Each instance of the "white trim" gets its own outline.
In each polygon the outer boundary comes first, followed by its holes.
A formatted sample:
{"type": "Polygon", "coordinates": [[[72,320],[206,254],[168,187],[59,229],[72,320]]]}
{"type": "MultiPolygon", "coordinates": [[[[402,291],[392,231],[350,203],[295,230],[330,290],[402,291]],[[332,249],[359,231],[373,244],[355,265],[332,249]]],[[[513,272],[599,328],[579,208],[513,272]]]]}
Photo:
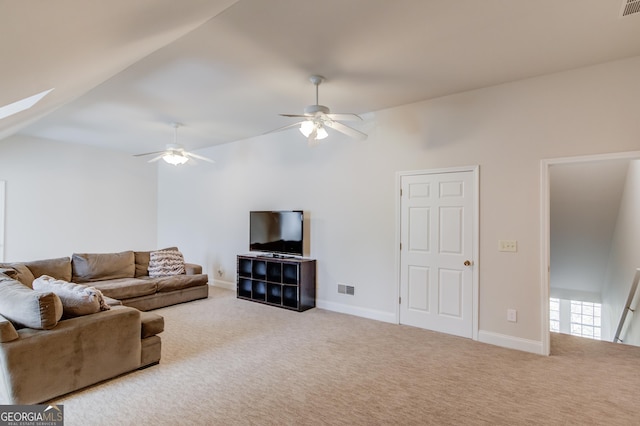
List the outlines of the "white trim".
{"type": "Polygon", "coordinates": [[[6,181],[0,181],[0,262],[4,262],[4,255],[5,233],[5,209],[6,205],[5,201],[6,187],[6,181]]]}
{"type": "Polygon", "coordinates": [[[600,154],[569,157],[562,157],[540,160],[549,165],[560,164],[581,163],[611,160],[619,160],[640,158],[640,151],[627,151],[629,152],[624,152],[600,154]]]}
{"type": "Polygon", "coordinates": [[[640,151],[632,151],[628,152],[611,153],[550,159],[542,159],[540,165],[540,260],[541,294],[542,298],[541,303],[541,318],[542,354],[546,355],[550,355],[549,305],[549,300],[550,282],[549,277],[550,261],[550,189],[549,168],[553,165],[582,163],[612,160],[635,159],[640,158],[640,151]]]}
{"type": "Polygon", "coordinates": [[[541,170],[540,174],[541,178],[540,191],[540,248],[540,266],[541,288],[541,343],[541,350],[543,355],[550,355],[550,349],[549,309],[549,282],[550,260],[550,205],[549,164],[545,159],[541,163],[541,170]]]}
{"type": "Polygon", "coordinates": [[[390,323],[397,323],[394,313],[376,310],[338,303],[321,300],[316,299],[316,307],[322,309],[335,312],[352,315],[369,319],[390,323]]]}
{"type": "Polygon", "coordinates": [[[543,349],[543,342],[515,337],[507,335],[480,330],[478,335],[478,339],[480,342],[516,350],[542,355],[547,355],[543,349]]]}
{"type": "Polygon", "coordinates": [[[214,280],[209,283],[213,286],[235,291],[237,290],[237,286],[235,282],[226,281],[222,280],[214,280]]]}
{"type": "MultiPolygon", "coordinates": [[[[409,176],[431,174],[453,173],[462,172],[472,172],[474,181],[474,195],[473,206],[475,213],[473,220],[474,228],[473,233],[472,260],[474,265],[472,277],[473,295],[472,307],[473,311],[472,316],[472,340],[478,340],[479,320],[479,289],[480,261],[479,242],[480,180],[479,165],[466,166],[436,169],[428,169],[424,170],[396,172],[396,188],[395,195],[396,217],[395,259],[396,301],[400,299],[400,266],[401,212],[401,198],[400,194],[402,177],[409,176]]],[[[395,310],[395,323],[400,324],[399,302],[395,310]]]]}

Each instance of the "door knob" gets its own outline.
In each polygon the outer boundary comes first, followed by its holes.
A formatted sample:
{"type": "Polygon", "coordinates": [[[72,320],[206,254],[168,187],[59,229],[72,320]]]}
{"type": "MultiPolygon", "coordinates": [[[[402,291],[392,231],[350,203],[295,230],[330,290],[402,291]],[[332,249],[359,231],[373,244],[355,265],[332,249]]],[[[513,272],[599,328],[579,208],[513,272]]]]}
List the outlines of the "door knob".
{"type": "Polygon", "coordinates": [[[465,266],[470,266],[474,263],[473,262],[469,260],[465,260],[464,265],[465,266]]]}

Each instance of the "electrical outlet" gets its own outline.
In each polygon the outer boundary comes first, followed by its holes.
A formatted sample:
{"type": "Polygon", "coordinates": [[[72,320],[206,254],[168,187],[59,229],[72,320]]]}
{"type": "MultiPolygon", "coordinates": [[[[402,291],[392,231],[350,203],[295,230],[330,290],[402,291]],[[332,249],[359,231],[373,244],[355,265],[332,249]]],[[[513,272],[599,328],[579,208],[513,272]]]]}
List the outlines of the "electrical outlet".
{"type": "Polygon", "coordinates": [[[499,240],[499,251],[504,252],[517,252],[517,241],[515,240],[499,240]]]}
{"type": "Polygon", "coordinates": [[[513,309],[507,309],[507,321],[512,322],[517,322],[517,310],[513,309]]]}

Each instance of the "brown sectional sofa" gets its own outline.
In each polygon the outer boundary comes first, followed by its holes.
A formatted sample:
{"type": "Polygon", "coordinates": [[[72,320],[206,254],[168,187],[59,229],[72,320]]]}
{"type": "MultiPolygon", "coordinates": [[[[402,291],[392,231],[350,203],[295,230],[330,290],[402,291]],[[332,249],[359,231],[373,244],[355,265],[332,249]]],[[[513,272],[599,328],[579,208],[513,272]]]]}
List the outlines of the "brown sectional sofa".
{"type": "MultiPolygon", "coordinates": [[[[208,278],[199,265],[185,264],[185,274],[173,276],[152,278],[147,275],[150,252],[130,252],[99,254],[75,254],[70,258],[49,259],[22,263],[0,264],[0,369],[0,404],[32,404],[44,402],[56,397],[134,370],[157,364],[161,356],[161,340],[158,335],[165,329],[163,316],[144,311],[208,296],[208,278]],[[31,288],[33,280],[42,275],[48,275],[57,279],[89,285],[101,290],[111,308],[87,315],[60,319],[62,307],[55,306],[49,293],[34,292],[31,288]],[[25,306],[33,312],[31,316],[39,320],[44,311],[59,311],[58,317],[29,328],[15,319],[16,303],[9,300],[17,293],[26,293],[29,299],[25,306]],[[40,305],[32,303],[35,296],[39,301],[40,305]]],[[[19,294],[16,300],[25,300],[19,294]]]]}
{"type": "Polygon", "coordinates": [[[123,305],[146,311],[175,304],[208,297],[208,275],[203,273],[200,265],[185,263],[185,274],[152,278],[147,275],[151,251],[126,251],[118,253],[74,253],[71,258],[67,257],[19,263],[6,264],[20,270],[18,280],[29,286],[34,279],[42,275],[48,275],[61,280],[89,285],[98,289],[106,296],[121,301],[123,305]]]}

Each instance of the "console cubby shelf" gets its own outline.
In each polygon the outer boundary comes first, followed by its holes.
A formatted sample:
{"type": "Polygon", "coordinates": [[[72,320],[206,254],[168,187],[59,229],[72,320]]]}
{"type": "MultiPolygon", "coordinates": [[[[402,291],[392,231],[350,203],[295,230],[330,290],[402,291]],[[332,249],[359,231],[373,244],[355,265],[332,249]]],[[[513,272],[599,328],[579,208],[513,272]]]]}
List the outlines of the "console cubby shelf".
{"type": "Polygon", "coordinates": [[[244,299],[301,312],[311,308],[315,307],[316,267],[316,260],[308,259],[281,257],[272,257],[253,255],[237,255],[237,298],[244,299]]]}

